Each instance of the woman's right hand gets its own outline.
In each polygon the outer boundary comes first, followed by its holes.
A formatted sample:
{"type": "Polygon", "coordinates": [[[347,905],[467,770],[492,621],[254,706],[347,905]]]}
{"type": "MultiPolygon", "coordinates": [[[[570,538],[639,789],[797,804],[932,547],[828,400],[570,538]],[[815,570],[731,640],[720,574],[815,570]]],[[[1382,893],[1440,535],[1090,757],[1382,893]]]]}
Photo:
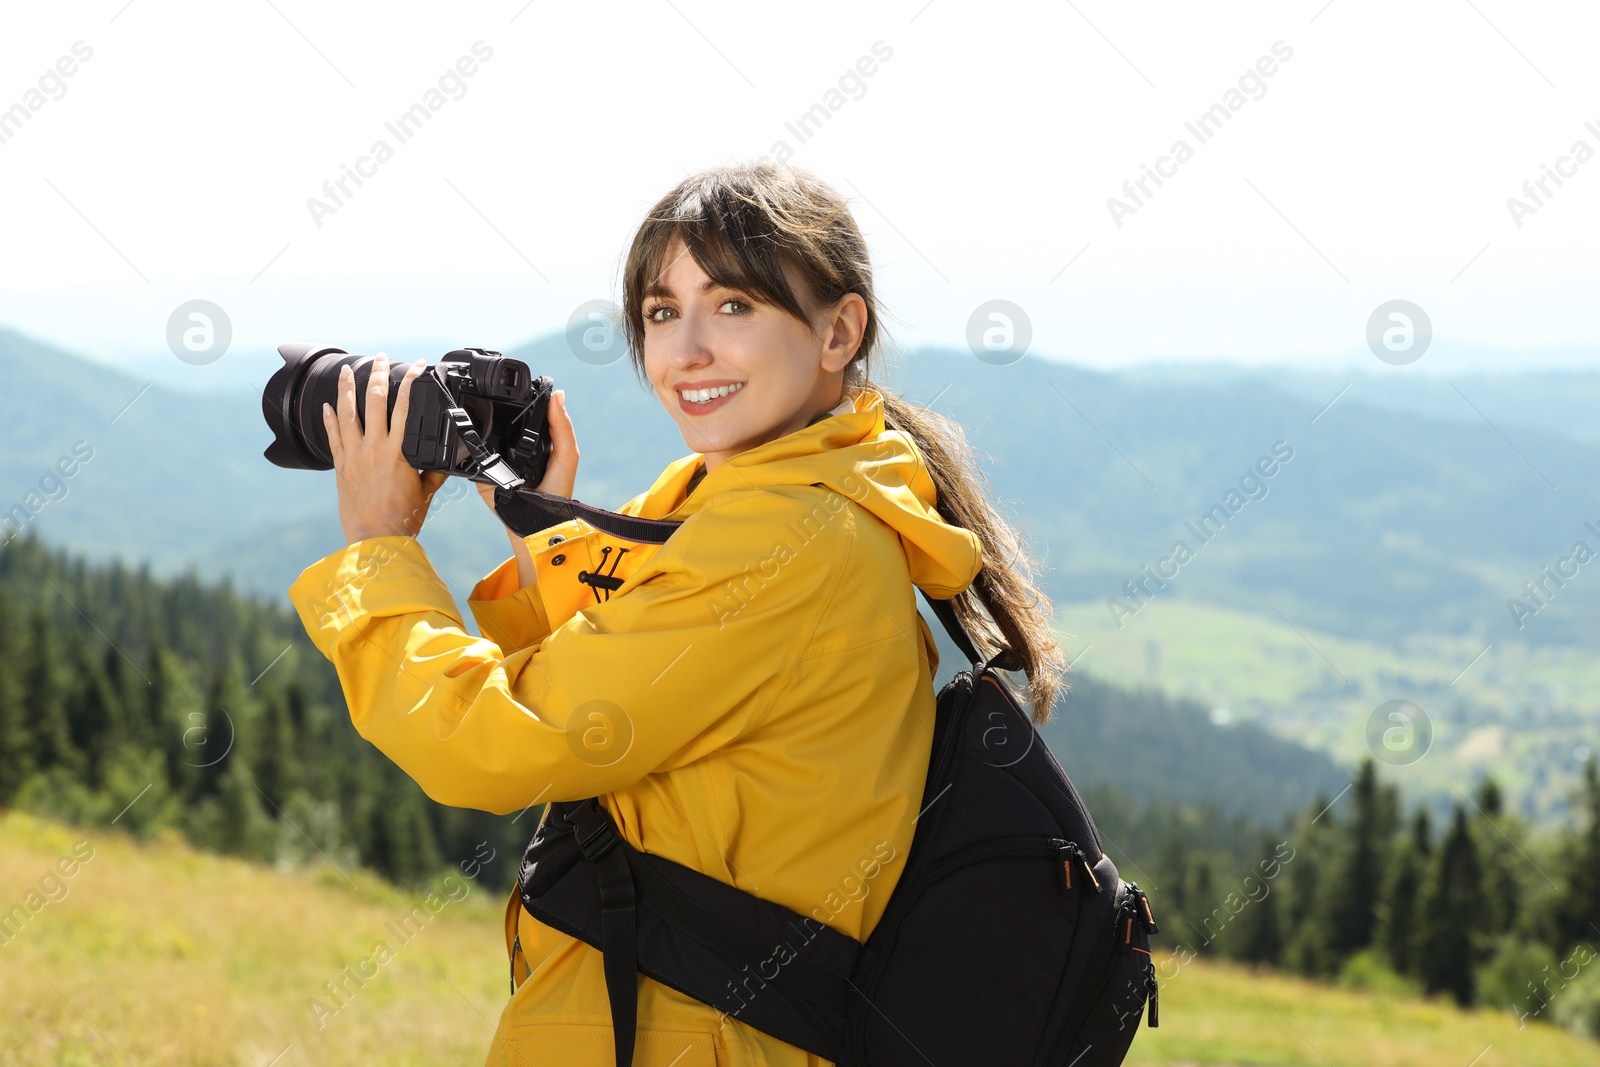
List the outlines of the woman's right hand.
{"type": "MultiPolygon", "coordinates": [[[[544,475],[535,491],[571,498],[574,490],[579,454],[573,425],[565,407],[564,390],[556,390],[550,404],[547,429],[551,437],[552,447],[544,475]]],[[[526,588],[536,583],[536,572],[526,540],[507,527],[507,531],[518,566],[519,587],[526,588]]],[[[491,483],[477,483],[479,493],[491,510],[495,511],[494,496],[497,487],[491,483]]]]}
{"type": "MultiPolygon", "coordinates": [[[[565,406],[564,390],[555,390],[548,411],[547,430],[551,439],[551,452],[547,460],[545,472],[539,484],[535,487],[535,491],[570,498],[573,494],[579,459],[579,453],[573,424],[565,406]]],[[[482,498],[493,511],[496,487],[491,483],[475,483],[482,498]]]]}

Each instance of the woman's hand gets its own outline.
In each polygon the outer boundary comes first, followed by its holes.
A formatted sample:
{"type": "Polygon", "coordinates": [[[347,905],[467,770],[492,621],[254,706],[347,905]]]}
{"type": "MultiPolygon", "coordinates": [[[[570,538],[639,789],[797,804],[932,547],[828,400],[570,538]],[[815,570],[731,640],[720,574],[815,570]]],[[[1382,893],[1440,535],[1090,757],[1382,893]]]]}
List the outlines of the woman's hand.
{"type": "MultiPolygon", "coordinates": [[[[547,427],[552,446],[543,477],[534,491],[571,498],[574,489],[579,455],[573,424],[565,407],[564,390],[555,390],[548,410],[547,427]]],[[[482,499],[494,510],[494,495],[497,487],[491,483],[475,483],[482,499]]]]}
{"type": "Polygon", "coordinates": [[[425,360],[415,362],[402,380],[392,419],[388,419],[389,361],[382,352],[373,361],[365,398],[365,430],[357,417],[354,375],[349,363],[341,368],[338,389],[338,410],[323,404],[323,417],[336,474],[340,520],[349,545],[370,537],[396,535],[414,536],[419,532],[433,496],[448,475],[438,471],[423,472],[409,466],[401,451],[412,383],[425,367],[425,360]]]}
{"type": "MultiPolygon", "coordinates": [[[[573,424],[565,408],[564,390],[556,390],[549,409],[547,429],[551,436],[552,448],[543,477],[535,491],[571,498],[574,488],[579,455],[573,424]]],[[[507,532],[518,564],[519,587],[525,588],[536,583],[536,573],[526,539],[507,528],[507,532]]],[[[495,510],[494,495],[497,487],[491,483],[476,483],[479,493],[491,510],[495,510]]]]}

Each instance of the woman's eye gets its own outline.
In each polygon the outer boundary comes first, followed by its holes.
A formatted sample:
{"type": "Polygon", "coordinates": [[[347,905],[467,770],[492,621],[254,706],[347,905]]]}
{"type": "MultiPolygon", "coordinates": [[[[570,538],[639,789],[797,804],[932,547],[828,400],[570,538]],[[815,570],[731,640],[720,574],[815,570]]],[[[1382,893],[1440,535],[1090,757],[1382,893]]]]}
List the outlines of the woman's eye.
{"type": "Polygon", "coordinates": [[[645,317],[647,321],[662,321],[656,318],[657,312],[664,310],[673,310],[665,305],[655,305],[646,310],[645,317]]]}
{"type": "Polygon", "coordinates": [[[738,304],[747,310],[744,312],[733,312],[733,314],[744,314],[751,310],[751,306],[748,302],[735,298],[731,298],[725,301],[718,307],[725,307],[729,304],[738,304]]]}

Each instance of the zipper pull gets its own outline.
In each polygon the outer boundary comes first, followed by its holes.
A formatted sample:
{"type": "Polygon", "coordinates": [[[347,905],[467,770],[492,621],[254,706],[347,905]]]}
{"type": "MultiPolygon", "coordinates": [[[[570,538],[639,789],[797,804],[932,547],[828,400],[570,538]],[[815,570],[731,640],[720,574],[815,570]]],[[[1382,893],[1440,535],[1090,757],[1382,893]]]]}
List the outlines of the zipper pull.
{"type": "Polygon", "coordinates": [[[1073,888],[1073,878],[1071,866],[1073,845],[1063,839],[1051,839],[1057,851],[1060,868],[1060,877],[1058,877],[1058,885],[1064,895],[1069,893],[1073,888]]]}
{"type": "MultiPolygon", "coordinates": [[[[1072,861],[1081,866],[1081,871],[1084,877],[1083,884],[1089,891],[1096,893],[1100,892],[1101,884],[1093,871],[1093,866],[1085,852],[1074,842],[1068,842],[1066,847],[1070,850],[1072,861]]],[[[1069,884],[1071,879],[1069,873],[1069,884]]]]}
{"type": "Polygon", "coordinates": [[[514,938],[509,964],[510,986],[510,993],[514,996],[516,992],[515,969],[515,961],[517,953],[520,951],[520,933],[517,933],[514,938]]]}
{"type": "Polygon", "coordinates": [[[1158,1001],[1159,984],[1154,974],[1152,964],[1152,972],[1146,976],[1146,986],[1148,994],[1148,1026],[1153,1029],[1159,1027],[1158,1001]]]}
{"type": "Polygon", "coordinates": [[[1139,913],[1147,933],[1152,934],[1159,933],[1160,928],[1153,916],[1147,896],[1136,884],[1129,882],[1131,892],[1136,904],[1136,909],[1139,913]]]}
{"type": "Polygon", "coordinates": [[[1081,885],[1090,891],[1098,893],[1100,889],[1100,884],[1084,851],[1074,842],[1056,838],[1056,847],[1062,864],[1063,878],[1061,883],[1064,891],[1072,891],[1075,887],[1074,866],[1078,867],[1082,876],[1081,885]]]}

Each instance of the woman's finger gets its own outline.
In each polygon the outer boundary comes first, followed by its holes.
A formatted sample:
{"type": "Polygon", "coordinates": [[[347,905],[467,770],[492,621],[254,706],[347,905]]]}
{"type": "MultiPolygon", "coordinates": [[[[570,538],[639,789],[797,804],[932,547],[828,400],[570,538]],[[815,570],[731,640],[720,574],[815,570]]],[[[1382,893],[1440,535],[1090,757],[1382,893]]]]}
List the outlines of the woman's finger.
{"type": "Polygon", "coordinates": [[[342,469],[344,460],[343,442],[339,430],[337,414],[331,405],[324,402],[322,406],[322,416],[324,427],[333,464],[336,470],[342,469]]]}
{"type": "Polygon", "coordinates": [[[551,408],[548,427],[552,441],[552,449],[545,475],[539,486],[539,491],[570,497],[574,489],[579,457],[574,425],[566,408],[564,391],[557,391],[551,408]]]}
{"type": "Polygon", "coordinates": [[[371,362],[365,401],[365,434],[368,439],[383,441],[388,436],[387,414],[387,403],[389,379],[389,363],[384,353],[379,353],[371,362]]]}
{"type": "Polygon", "coordinates": [[[394,410],[389,423],[389,432],[400,436],[403,448],[403,438],[409,410],[409,401],[413,383],[426,367],[425,359],[417,359],[407,371],[399,387],[399,391],[394,410]]]}
{"type": "Polygon", "coordinates": [[[343,452],[348,455],[361,444],[361,429],[357,420],[354,374],[350,365],[346,364],[341,369],[338,391],[338,405],[337,414],[343,452]]]}

